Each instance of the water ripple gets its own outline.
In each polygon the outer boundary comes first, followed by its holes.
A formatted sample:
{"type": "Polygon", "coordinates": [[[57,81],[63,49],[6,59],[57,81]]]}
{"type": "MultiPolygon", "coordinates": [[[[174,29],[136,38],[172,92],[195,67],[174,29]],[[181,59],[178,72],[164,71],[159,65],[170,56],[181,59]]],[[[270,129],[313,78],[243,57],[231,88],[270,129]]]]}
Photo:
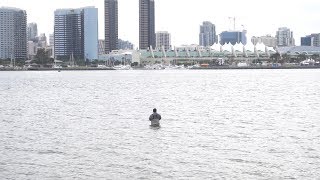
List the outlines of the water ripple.
{"type": "Polygon", "coordinates": [[[1,140],[0,151],[0,179],[316,179],[320,177],[320,126],[319,122],[320,110],[318,93],[320,88],[320,70],[261,70],[227,71],[141,71],[107,72],[103,71],[87,72],[80,71],[59,73],[55,72],[0,72],[0,136],[1,140]],[[160,128],[150,127],[148,117],[154,107],[158,108],[163,118],[160,128]]]}

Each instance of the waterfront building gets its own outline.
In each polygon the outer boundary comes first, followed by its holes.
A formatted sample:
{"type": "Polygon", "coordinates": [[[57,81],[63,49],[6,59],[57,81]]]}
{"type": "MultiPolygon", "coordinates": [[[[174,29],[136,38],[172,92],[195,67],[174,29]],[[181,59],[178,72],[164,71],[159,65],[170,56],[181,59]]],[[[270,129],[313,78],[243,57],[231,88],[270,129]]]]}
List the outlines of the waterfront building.
{"type": "Polygon", "coordinates": [[[99,55],[99,61],[105,61],[107,65],[114,65],[115,63],[130,64],[136,64],[136,65],[140,64],[140,61],[141,55],[140,51],[134,50],[124,50],[120,49],[118,50],[114,50],[111,52],[107,54],[103,54],[99,55]]]}
{"type": "Polygon", "coordinates": [[[301,46],[313,46],[320,47],[320,33],[316,33],[303,37],[301,37],[301,46]]]}
{"type": "Polygon", "coordinates": [[[316,34],[311,34],[311,35],[313,38],[313,46],[320,47],[320,33],[314,33],[316,34]]]}
{"type": "Polygon", "coordinates": [[[27,52],[28,59],[33,59],[37,52],[37,43],[33,41],[28,41],[27,46],[28,47],[27,52]]]}
{"type": "Polygon", "coordinates": [[[310,56],[315,55],[320,55],[320,47],[310,46],[288,46],[284,47],[279,47],[277,48],[277,52],[279,52],[282,56],[282,54],[286,54],[290,56],[291,57],[302,55],[310,56]]]}
{"type": "Polygon", "coordinates": [[[245,45],[247,44],[247,39],[246,35],[247,31],[245,30],[241,31],[223,31],[220,35],[220,44],[225,44],[232,43],[230,44],[235,45],[237,43],[241,43],[245,45]]]}
{"type": "Polygon", "coordinates": [[[204,47],[212,46],[216,41],[217,43],[216,34],[216,30],[215,25],[208,21],[205,21],[200,27],[199,41],[199,45],[202,46],[206,46],[204,47]]]}
{"type": "Polygon", "coordinates": [[[274,37],[270,35],[265,35],[267,36],[263,36],[257,37],[253,36],[251,39],[251,42],[255,45],[259,43],[262,43],[266,45],[267,46],[275,48],[277,45],[277,41],[276,37],[274,37]]]}
{"type": "Polygon", "coordinates": [[[83,60],[87,59],[90,60],[98,59],[98,9],[94,7],[83,7],[85,8],[73,9],[59,9],[55,11],[54,34],[54,52],[55,56],[59,59],[67,60],[73,55],[74,59],[83,60]]]}
{"type": "Polygon", "coordinates": [[[10,58],[21,59],[26,59],[27,55],[27,14],[25,10],[18,9],[16,8],[0,7],[0,59],[6,59],[10,58]]]}
{"type": "Polygon", "coordinates": [[[176,63],[187,63],[191,64],[197,62],[208,63],[217,62],[220,60],[228,60],[236,62],[242,62],[240,61],[249,62],[253,62],[258,59],[266,61],[269,60],[272,55],[276,54],[276,50],[272,47],[269,47],[261,43],[254,45],[250,42],[245,45],[240,42],[233,45],[230,42],[223,45],[217,43],[210,47],[205,47],[197,45],[184,45],[179,47],[175,47],[174,50],[165,51],[157,49],[151,50],[141,50],[139,51],[141,55],[140,59],[140,63],[143,65],[157,63],[171,64],[176,63]]]}
{"type": "Polygon", "coordinates": [[[293,33],[289,28],[285,27],[280,27],[276,33],[277,42],[277,46],[281,47],[282,46],[293,46],[295,45],[295,41],[293,35],[293,33]]]}
{"type": "Polygon", "coordinates": [[[309,35],[310,36],[301,37],[301,46],[313,46],[313,42],[314,38],[313,37],[309,35]]]}
{"type": "Polygon", "coordinates": [[[38,36],[38,32],[37,25],[36,23],[29,23],[27,27],[27,41],[35,41],[37,36],[38,36]]]}
{"type": "Polygon", "coordinates": [[[120,39],[118,39],[118,49],[121,50],[133,50],[134,48],[134,46],[131,42],[122,40],[120,39]]]}
{"type": "Polygon", "coordinates": [[[156,33],[156,47],[157,49],[161,49],[163,46],[165,51],[170,50],[171,50],[171,37],[170,33],[169,33],[166,31],[160,31],[156,33]]]}
{"type": "Polygon", "coordinates": [[[118,1],[116,0],[105,0],[105,44],[105,52],[106,54],[114,50],[118,49],[118,1]]]}
{"type": "Polygon", "coordinates": [[[139,48],[142,49],[149,49],[150,45],[151,46],[154,48],[156,44],[155,41],[155,4],[154,0],[139,0],[139,48]]]}

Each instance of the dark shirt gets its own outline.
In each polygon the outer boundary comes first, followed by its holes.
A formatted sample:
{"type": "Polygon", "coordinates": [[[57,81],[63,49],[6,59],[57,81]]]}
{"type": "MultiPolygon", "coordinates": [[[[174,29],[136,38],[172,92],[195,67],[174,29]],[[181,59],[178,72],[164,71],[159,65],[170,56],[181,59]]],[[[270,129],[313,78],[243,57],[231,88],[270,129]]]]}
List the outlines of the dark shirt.
{"type": "Polygon", "coordinates": [[[161,120],[161,115],[157,113],[154,113],[150,115],[149,120],[151,121],[155,119],[161,120]]]}

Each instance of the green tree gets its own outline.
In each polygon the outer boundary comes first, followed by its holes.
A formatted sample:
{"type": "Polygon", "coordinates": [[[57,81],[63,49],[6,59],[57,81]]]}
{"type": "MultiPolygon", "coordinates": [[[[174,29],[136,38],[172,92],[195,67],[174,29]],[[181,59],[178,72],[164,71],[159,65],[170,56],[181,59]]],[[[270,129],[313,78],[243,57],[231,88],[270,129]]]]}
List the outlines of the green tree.
{"type": "Polygon", "coordinates": [[[313,58],[311,59],[318,60],[320,56],[319,54],[314,54],[311,56],[313,58]]]}
{"type": "Polygon", "coordinates": [[[40,50],[39,48],[35,57],[35,61],[37,64],[44,65],[50,63],[52,63],[49,55],[49,51],[47,51],[43,48],[40,48],[40,50]]]}
{"type": "Polygon", "coordinates": [[[279,62],[279,61],[281,58],[280,52],[279,54],[278,52],[276,53],[271,55],[270,57],[270,61],[268,61],[274,63],[279,62]]]}

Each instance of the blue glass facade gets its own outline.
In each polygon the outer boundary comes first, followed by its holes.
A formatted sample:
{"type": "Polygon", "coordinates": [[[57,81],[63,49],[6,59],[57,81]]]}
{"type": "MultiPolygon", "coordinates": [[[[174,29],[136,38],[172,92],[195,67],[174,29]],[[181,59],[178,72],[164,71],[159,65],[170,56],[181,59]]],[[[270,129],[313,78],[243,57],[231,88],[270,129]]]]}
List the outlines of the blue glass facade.
{"type": "Polygon", "coordinates": [[[245,45],[247,44],[247,42],[246,31],[223,31],[220,35],[220,44],[222,44],[222,45],[230,42],[233,45],[237,44],[235,43],[240,43],[240,42],[245,45]]]}
{"type": "Polygon", "coordinates": [[[301,37],[301,46],[312,46],[312,37],[311,36],[307,36],[305,37],[301,37]]]}

